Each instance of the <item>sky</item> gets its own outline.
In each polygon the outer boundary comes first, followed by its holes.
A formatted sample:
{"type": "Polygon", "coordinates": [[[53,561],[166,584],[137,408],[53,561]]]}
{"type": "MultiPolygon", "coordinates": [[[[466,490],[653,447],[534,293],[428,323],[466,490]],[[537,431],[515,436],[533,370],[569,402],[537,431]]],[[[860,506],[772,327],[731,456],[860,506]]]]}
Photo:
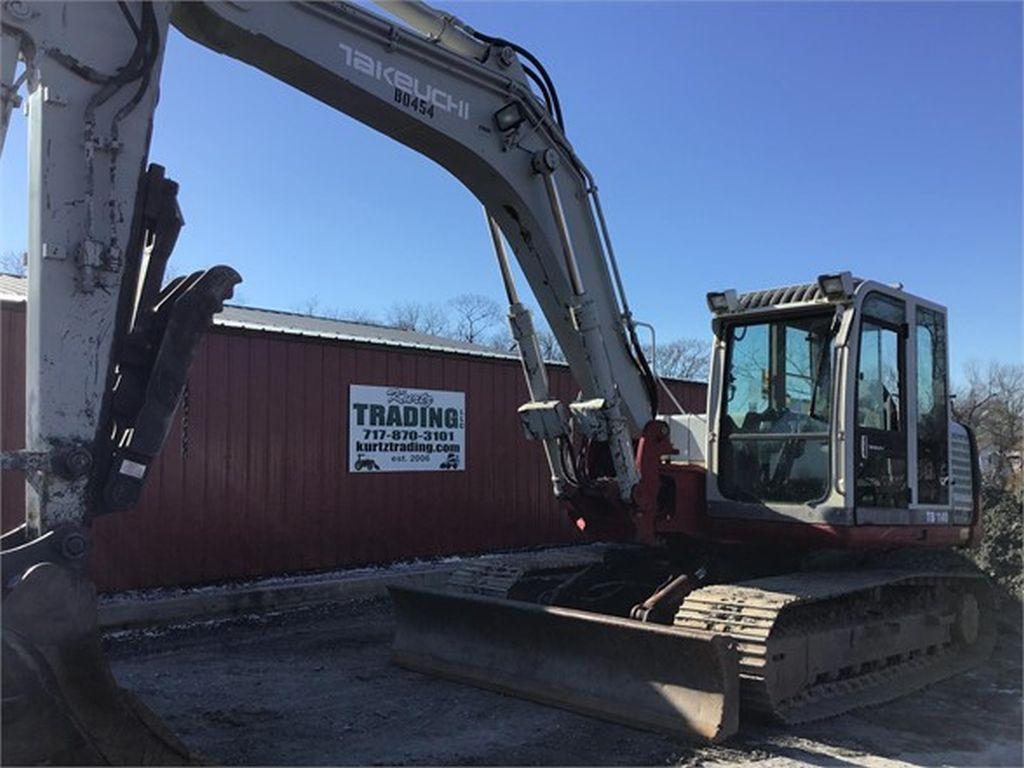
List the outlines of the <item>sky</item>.
{"type": "MultiPolygon", "coordinates": [[[[949,307],[953,370],[970,360],[1022,361],[1022,20],[1020,3],[928,3],[436,2],[480,30],[516,41],[541,58],[558,88],[569,138],[597,179],[630,300],[638,318],[655,324],[661,339],[708,336],[707,290],[759,288],[810,281],[823,272],[843,270],[904,287],[949,307]]],[[[477,201],[444,168],[245,64],[208,51],[175,32],[169,37],[151,154],[181,185],[179,200],[187,220],[172,261],[181,273],[222,261],[239,269],[245,281],[235,296],[245,304],[289,310],[317,298],[320,307],[382,315],[395,301],[440,302],[465,292],[504,295],[477,201]]],[[[25,119],[15,114],[0,167],[0,252],[25,248],[25,119]]]]}

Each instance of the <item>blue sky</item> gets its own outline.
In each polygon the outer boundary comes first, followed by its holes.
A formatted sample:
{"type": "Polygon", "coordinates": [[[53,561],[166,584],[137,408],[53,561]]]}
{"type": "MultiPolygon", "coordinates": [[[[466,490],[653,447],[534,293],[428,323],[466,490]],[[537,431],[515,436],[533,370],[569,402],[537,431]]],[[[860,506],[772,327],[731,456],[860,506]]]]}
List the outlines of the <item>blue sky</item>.
{"type": "MultiPolygon", "coordinates": [[[[820,272],[847,268],[863,276],[896,282],[950,307],[953,361],[1022,358],[1022,157],[1021,4],[1011,3],[464,3],[440,3],[480,30],[519,41],[544,61],[559,90],[570,139],[597,178],[636,315],[657,325],[661,338],[708,334],[704,294],[708,289],[762,287],[810,280],[820,272]]],[[[174,257],[181,272],[220,261],[234,265],[246,278],[239,297],[251,305],[290,309],[317,295],[322,306],[382,312],[395,301],[439,302],[464,291],[503,295],[478,204],[446,171],[369,129],[240,63],[202,49],[175,32],[169,40],[151,156],[182,184],[181,201],[187,221],[174,257]]],[[[25,212],[24,122],[15,117],[0,168],[2,251],[24,249],[25,212]]]]}

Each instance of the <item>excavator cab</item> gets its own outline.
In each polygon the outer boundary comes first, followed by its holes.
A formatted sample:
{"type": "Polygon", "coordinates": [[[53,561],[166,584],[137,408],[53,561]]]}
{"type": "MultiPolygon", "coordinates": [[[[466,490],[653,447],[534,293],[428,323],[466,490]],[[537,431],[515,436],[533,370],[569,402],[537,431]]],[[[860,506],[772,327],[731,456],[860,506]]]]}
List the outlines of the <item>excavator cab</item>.
{"type": "Polygon", "coordinates": [[[950,418],[946,309],[896,287],[841,274],[821,276],[816,283],[742,294],[729,291],[709,294],[715,340],[709,384],[708,420],[685,421],[685,429],[707,429],[703,439],[707,446],[706,512],[711,525],[745,521],[814,526],[822,539],[860,548],[891,535],[944,545],[966,543],[976,519],[973,447],[968,430],[950,418]]]}
{"type": "Polygon", "coordinates": [[[783,530],[811,547],[868,548],[895,541],[936,546],[962,545],[970,540],[977,523],[975,452],[968,429],[950,419],[946,310],[901,288],[839,273],[811,283],[739,294],[731,290],[708,294],[715,340],[709,383],[708,415],[666,416],[674,446],[700,446],[670,459],[665,468],[670,476],[688,468],[704,471],[700,498],[683,494],[660,524],[662,533],[678,530],[704,538],[750,540],[765,533],[762,524],[787,525],[783,530]]]}

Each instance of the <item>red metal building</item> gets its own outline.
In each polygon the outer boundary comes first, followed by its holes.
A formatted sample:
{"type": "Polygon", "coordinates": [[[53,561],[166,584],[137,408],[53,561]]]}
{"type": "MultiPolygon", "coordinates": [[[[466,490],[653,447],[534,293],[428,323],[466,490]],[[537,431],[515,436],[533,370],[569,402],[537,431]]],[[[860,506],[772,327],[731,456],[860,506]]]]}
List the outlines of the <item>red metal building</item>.
{"type": "MultiPolygon", "coordinates": [[[[231,306],[220,315],[201,346],[190,375],[186,405],[180,408],[163,454],[152,470],[141,505],[131,512],[101,518],[94,524],[93,576],[101,590],[180,585],[571,541],[577,533],[553,500],[542,450],[522,436],[515,409],[528,398],[518,360],[473,345],[391,329],[231,306]],[[456,472],[351,473],[348,469],[348,395],[350,383],[453,391],[465,393],[465,470],[456,472]]],[[[24,445],[24,281],[5,277],[0,284],[0,447],[6,451],[24,445]]],[[[24,511],[23,476],[5,471],[0,487],[3,530],[22,523],[24,511]]],[[[704,384],[672,381],[668,384],[687,410],[704,410],[704,384]]],[[[553,364],[550,372],[555,395],[570,400],[577,390],[566,367],[553,364]]]]}

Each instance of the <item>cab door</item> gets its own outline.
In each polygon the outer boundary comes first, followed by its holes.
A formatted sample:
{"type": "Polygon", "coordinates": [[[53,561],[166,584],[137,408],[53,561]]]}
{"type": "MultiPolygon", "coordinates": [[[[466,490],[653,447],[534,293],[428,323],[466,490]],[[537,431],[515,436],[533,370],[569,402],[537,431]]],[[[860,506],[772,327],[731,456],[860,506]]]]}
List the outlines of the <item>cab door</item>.
{"type": "Polygon", "coordinates": [[[858,508],[907,508],[910,498],[908,479],[908,430],[906,422],[906,307],[904,301],[879,293],[872,293],[865,297],[862,305],[858,349],[855,407],[855,503],[858,508]]]}

